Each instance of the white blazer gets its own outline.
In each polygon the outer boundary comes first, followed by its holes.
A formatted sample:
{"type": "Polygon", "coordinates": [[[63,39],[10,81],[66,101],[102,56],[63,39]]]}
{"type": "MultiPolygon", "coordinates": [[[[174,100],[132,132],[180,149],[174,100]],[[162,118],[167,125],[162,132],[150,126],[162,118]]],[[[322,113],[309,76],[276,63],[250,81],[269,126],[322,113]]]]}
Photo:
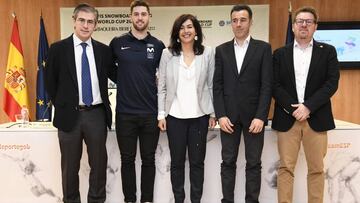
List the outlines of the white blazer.
{"type": "MultiPolygon", "coordinates": [[[[159,68],[158,93],[158,108],[159,116],[163,115],[166,117],[168,114],[176,94],[180,64],[180,56],[174,56],[168,49],[164,49],[161,58],[159,68]]],[[[199,104],[201,111],[205,114],[211,114],[214,118],[213,95],[213,76],[215,65],[215,54],[213,49],[205,46],[204,51],[202,55],[195,55],[195,71],[196,77],[197,95],[199,104]]]]}

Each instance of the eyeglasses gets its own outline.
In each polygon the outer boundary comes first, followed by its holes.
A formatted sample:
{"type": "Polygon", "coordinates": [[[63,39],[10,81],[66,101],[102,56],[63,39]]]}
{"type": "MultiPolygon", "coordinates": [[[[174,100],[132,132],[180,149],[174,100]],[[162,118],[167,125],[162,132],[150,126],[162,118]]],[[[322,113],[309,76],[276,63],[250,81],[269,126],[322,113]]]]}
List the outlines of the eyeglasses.
{"type": "Polygon", "coordinates": [[[295,23],[299,26],[303,25],[305,23],[307,25],[311,25],[317,22],[313,19],[295,19],[295,23]]]}
{"type": "Polygon", "coordinates": [[[86,22],[87,24],[92,26],[95,25],[95,20],[87,20],[83,18],[79,18],[75,20],[81,24],[81,25],[85,25],[86,22]]]}

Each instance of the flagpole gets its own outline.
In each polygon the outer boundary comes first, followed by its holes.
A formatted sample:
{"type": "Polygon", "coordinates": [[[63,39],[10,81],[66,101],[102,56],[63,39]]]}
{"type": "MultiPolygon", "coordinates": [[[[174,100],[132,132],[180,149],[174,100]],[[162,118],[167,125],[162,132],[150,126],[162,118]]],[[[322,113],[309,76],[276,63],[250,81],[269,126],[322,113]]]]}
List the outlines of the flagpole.
{"type": "Polygon", "coordinates": [[[288,12],[291,13],[292,13],[292,6],[291,1],[289,1],[288,12]]]}
{"type": "Polygon", "coordinates": [[[291,1],[289,1],[288,10],[288,19],[286,37],[285,44],[287,44],[293,42],[294,38],[294,36],[292,30],[292,6],[291,1]]]}

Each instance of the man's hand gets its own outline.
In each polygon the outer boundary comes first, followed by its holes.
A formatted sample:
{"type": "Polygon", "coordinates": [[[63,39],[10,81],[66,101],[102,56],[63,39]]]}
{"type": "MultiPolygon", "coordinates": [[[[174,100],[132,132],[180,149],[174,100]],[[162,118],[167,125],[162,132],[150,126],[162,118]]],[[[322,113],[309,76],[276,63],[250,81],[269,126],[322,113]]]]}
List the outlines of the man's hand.
{"type": "Polygon", "coordinates": [[[301,104],[293,104],[290,106],[297,108],[292,114],[292,116],[296,118],[296,120],[301,121],[303,121],[310,117],[309,114],[310,116],[310,111],[305,105],[301,104]]]}
{"type": "Polygon", "coordinates": [[[262,130],[264,126],[264,121],[263,121],[260,119],[254,118],[251,123],[249,128],[249,132],[252,133],[257,134],[255,133],[260,133],[262,130]]]}
{"type": "Polygon", "coordinates": [[[234,131],[232,127],[234,126],[231,122],[228,117],[224,116],[225,117],[221,117],[219,120],[219,124],[221,129],[222,130],[227,133],[232,134],[234,131]]]}
{"type": "Polygon", "coordinates": [[[214,128],[216,125],[216,119],[214,117],[210,117],[209,120],[209,127],[210,129],[214,129],[214,128]]]}
{"type": "Polygon", "coordinates": [[[159,127],[161,131],[166,131],[166,120],[164,119],[162,119],[158,121],[158,127],[159,127]]]}

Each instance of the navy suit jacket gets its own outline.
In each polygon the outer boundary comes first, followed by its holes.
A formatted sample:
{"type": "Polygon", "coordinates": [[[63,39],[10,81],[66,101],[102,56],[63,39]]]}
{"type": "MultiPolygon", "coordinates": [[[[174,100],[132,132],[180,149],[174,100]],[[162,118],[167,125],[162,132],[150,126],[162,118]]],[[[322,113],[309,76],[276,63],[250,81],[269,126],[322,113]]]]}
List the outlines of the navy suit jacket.
{"type": "MultiPolygon", "coordinates": [[[[76,73],[75,57],[73,40],[73,36],[70,37],[52,44],[49,51],[45,69],[45,77],[46,89],[55,108],[54,120],[53,121],[54,126],[63,131],[71,131],[75,125],[79,114],[79,102],[78,83],[76,73]]],[[[108,94],[108,90],[107,86],[108,82],[108,76],[114,76],[115,67],[113,64],[111,49],[107,46],[97,41],[92,39],[93,48],[101,97],[106,110],[106,123],[109,128],[111,128],[112,120],[110,104],[108,94]]]]}
{"type": "MultiPolygon", "coordinates": [[[[311,111],[310,116],[307,120],[311,128],[315,131],[326,131],[335,128],[334,120],[332,114],[330,98],[336,91],[338,87],[339,73],[339,65],[335,48],[333,46],[323,43],[318,42],[314,40],[311,60],[307,78],[304,99],[304,105],[311,111]]],[[[275,51],[273,56],[274,72],[274,79],[273,96],[275,100],[275,104],[274,115],[272,123],[272,128],[276,130],[284,132],[290,130],[296,119],[291,115],[295,109],[291,104],[297,104],[298,102],[295,80],[293,53],[293,48],[294,44],[292,43],[276,50],[275,51]]]]}

